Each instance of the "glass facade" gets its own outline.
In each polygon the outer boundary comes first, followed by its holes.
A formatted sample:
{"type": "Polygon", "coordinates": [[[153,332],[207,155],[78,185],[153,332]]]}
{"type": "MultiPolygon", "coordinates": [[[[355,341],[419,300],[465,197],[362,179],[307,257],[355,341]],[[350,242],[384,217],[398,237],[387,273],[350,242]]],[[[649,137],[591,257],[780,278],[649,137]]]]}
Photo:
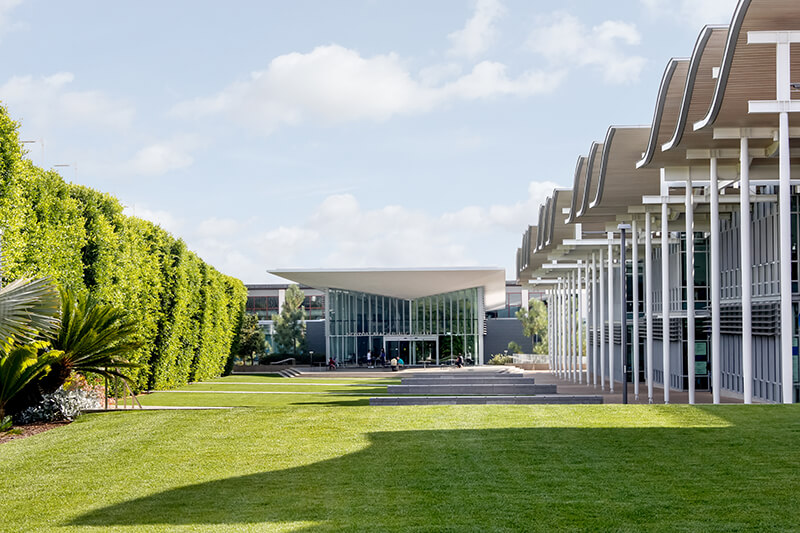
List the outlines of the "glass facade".
{"type": "Polygon", "coordinates": [[[329,355],[341,363],[351,364],[364,361],[367,350],[371,349],[376,356],[384,348],[388,357],[401,356],[406,364],[446,364],[461,354],[466,359],[476,360],[479,352],[479,337],[482,333],[478,288],[464,290],[409,300],[345,290],[329,289],[328,296],[329,355]]]}

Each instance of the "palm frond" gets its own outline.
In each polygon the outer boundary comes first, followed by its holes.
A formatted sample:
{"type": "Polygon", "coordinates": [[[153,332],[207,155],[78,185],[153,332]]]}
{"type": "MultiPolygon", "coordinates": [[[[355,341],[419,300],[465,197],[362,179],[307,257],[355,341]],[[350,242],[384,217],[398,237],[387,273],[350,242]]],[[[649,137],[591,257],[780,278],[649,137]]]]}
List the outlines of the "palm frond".
{"type": "Polygon", "coordinates": [[[32,341],[39,335],[51,335],[58,330],[59,324],[60,300],[57,290],[48,278],[32,279],[19,279],[0,289],[0,342],[5,343],[8,339],[13,337],[22,340],[32,341]]]}
{"type": "Polygon", "coordinates": [[[58,364],[65,368],[82,373],[91,372],[109,377],[116,376],[126,378],[114,368],[136,368],[141,366],[126,359],[131,352],[141,347],[141,343],[136,338],[138,327],[124,310],[101,302],[92,294],[75,295],[71,290],[61,290],[62,310],[61,328],[52,340],[53,347],[64,352],[58,364]]]}

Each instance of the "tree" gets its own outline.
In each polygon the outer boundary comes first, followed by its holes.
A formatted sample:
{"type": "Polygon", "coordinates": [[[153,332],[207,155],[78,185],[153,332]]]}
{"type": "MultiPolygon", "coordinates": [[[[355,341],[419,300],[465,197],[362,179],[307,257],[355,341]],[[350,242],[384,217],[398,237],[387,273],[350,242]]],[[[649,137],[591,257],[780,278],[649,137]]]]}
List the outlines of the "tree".
{"type": "Polygon", "coordinates": [[[306,343],[305,324],[306,313],[302,305],[305,296],[297,284],[288,286],[285,295],[285,300],[280,314],[273,317],[275,324],[275,341],[279,351],[285,354],[298,355],[304,352],[306,343]]]}
{"type": "Polygon", "coordinates": [[[258,357],[266,352],[266,341],[263,333],[258,323],[258,316],[251,314],[245,314],[242,320],[242,324],[239,336],[240,339],[237,354],[244,360],[248,357],[258,357]]]}
{"type": "Polygon", "coordinates": [[[533,353],[546,353],[547,349],[547,315],[545,303],[536,299],[530,299],[528,309],[521,309],[517,311],[516,318],[522,322],[524,335],[531,337],[533,353]]]}

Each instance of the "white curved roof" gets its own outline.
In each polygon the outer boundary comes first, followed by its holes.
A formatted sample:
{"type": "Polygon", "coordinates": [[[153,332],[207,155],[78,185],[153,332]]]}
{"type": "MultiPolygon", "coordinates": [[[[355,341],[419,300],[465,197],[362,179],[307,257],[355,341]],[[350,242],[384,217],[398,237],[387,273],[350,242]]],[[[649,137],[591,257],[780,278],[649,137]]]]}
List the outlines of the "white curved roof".
{"type": "Polygon", "coordinates": [[[268,272],[294,282],[318,289],[340,289],[394,297],[408,300],[483,286],[485,307],[490,310],[504,306],[506,301],[505,284],[505,269],[493,267],[454,268],[408,269],[344,269],[340,270],[298,269],[281,269],[268,272]]]}

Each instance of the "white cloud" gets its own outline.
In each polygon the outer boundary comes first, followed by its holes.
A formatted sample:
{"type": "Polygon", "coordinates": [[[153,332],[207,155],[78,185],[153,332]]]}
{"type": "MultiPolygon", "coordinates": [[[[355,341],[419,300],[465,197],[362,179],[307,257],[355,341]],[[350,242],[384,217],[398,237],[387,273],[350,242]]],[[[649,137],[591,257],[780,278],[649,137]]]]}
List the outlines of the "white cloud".
{"type": "Polygon", "coordinates": [[[605,83],[626,83],[637,81],[646,61],[644,57],[627,53],[625,47],[639,45],[641,37],[635,25],[619,21],[605,21],[596,26],[588,28],[577,18],[569,14],[561,12],[554,14],[533,30],[528,41],[530,49],[548,59],[552,64],[564,67],[591,67],[601,70],[605,83]]]}
{"type": "Polygon", "coordinates": [[[307,54],[293,53],[274,58],[266,70],[253,73],[249,80],[233,83],[214,96],[182,102],[173,108],[173,114],[186,118],[223,114],[250,125],[263,132],[270,133],[281,125],[294,125],[309,121],[330,124],[362,120],[384,121],[395,115],[425,112],[452,101],[481,99],[497,95],[527,96],[554,90],[563,78],[560,72],[526,72],[515,78],[508,76],[504,64],[484,61],[476,65],[470,73],[443,85],[431,86],[430,72],[424,81],[415,80],[402,60],[395,54],[381,55],[365,58],[355,51],[337,45],[319,46],[307,54]]]}
{"type": "Polygon", "coordinates": [[[730,22],[737,4],[739,0],[681,0],[677,1],[659,0],[640,0],[651,16],[655,17],[661,20],[666,17],[676,22],[699,29],[703,26],[709,24],[726,24],[730,22]]]}
{"type": "Polygon", "coordinates": [[[134,116],[134,108],[126,102],[113,99],[102,92],[94,90],[82,91],[70,91],[68,86],[74,82],[74,74],[67,72],[60,72],[49,76],[35,78],[31,76],[14,76],[0,87],[0,99],[9,106],[13,115],[20,118],[30,129],[42,131],[52,127],[79,124],[87,124],[118,129],[128,128],[134,116]]]}
{"type": "Polygon", "coordinates": [[[496,21],[505,13],[505,9],[499,0],[477,0],[473,15],[466,23],[465,27],[448,35],[452,45],[448,53],[454,56],[460,56],[472,59],[485,52],[492,43],[497,33],[495,25],[496,21]]]}
{"type": "Polygon", "coordinates": [[[11,21],[10,13],[18,6],[22,3],[22,0],[0,0],[0,35],[7,32],[23,27],[21,23],[16,23],[11,21]]]}
{"type": "Polygon", "coordinates": [[[152,176],[162,175],[170,171],[188,167],[192,165],[194,160],[190,152],[197,148],[198,142],[193,137],[179,137],[155,143],[144,147],[138,151],[125,167],[132,174],[152,176]]]}
{"type": "Polygon", "coordinates": [[[182,237],[181,232],[184,228],[185,224],[183,220],[164,210],[155,210],[143,205],[138,205],[134,205],[125,207],[123,211],[125,215],[137,217],[155,223],[164,229],[177,237],[182,237]]]}
{"type": "Polygon", "coordinates": [[[328,195],[301,224],[284,225],[260,231],[257,219],[246,220],[210,218],[195,225],[185,236],[190,245],[204,259],[222,271],[240,278],[247,282],[264,282],[267,268],[308,268],[469,266],[478,264],[479,235],[509,234],[514,240],[538,214],[538,207],[556,185],[549,182],[530,182],[526,199],[510,205],[470,206],[456,211],[433,215],[393,204],[368,210],[351,194],[328,195]]]}

